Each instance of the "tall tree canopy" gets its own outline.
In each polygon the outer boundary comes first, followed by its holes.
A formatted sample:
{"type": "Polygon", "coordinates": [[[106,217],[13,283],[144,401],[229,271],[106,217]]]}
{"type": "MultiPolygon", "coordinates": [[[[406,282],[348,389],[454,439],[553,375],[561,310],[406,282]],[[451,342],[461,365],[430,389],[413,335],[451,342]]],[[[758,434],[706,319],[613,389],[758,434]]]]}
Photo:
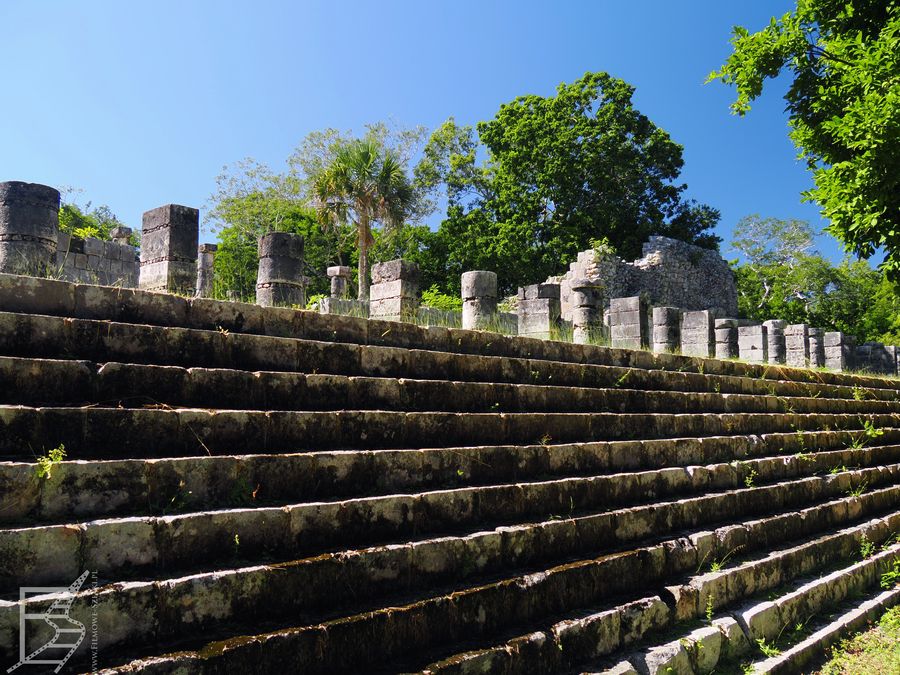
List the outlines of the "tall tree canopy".
{"type": "Polygon", "coordinates": [[[358,259],[358,301],[368,301],[369,277],[368,252],[375,242],[372,230],[373,224],[380,221],[386,230],[399,227],[413,210],[416,194],[401,158],[395,153],[372,140],[353,140],[339,149],[335,157],[321,168],[312,178],[312,196],[315,207],[324,226],[334,228],[351,225],[356,232],[358,259]]]}
{"type": "Polygon", "coordinates": [[[708,231],[720,218],[716,209],[683,199],[686,185],[676,183],[683,165],[682,148],[632,105],[633,87],[605,73],[589,73],[572,84],[560,84],[554,97],[524,96],[502,106],[493,120],[479,123],[476,129],[457,125],[452,117],[433,133],[416,170],[417,182],[425,188],[446,188],[447,215],[439,231],[447,250],[446,265],[449,285],[458,284],[458,274],[467,269],[485,268],[497,271],[502,289],[507,292],[522,284],[533,283],[560,270],[580,250],[590,247],[592,241],[605,238],[624,256],[637,256],[648,234],[664,234],[714,248],[720,240],[708,231]]]}
{"type": "Polygon", "coordinates": [[[770,22],[764,29],[752,34],[744,27],[733,28],[733,52],[721,69],[709,76],[736,87],[737,97],[731,110],[743,116],[763,90],[765,80],[788,70],[794,78],[785,98],[790,119],[790,135],[812,173],[815,187],[803,194],[820,205],[822,213],[830,222],[828,230],[843,242],[848,251],[868,259],[880,246],[887,254],[882,268],[894,279],[900,278],[900,4],[894,0],[798,0],[796,10],[770,22]]]}

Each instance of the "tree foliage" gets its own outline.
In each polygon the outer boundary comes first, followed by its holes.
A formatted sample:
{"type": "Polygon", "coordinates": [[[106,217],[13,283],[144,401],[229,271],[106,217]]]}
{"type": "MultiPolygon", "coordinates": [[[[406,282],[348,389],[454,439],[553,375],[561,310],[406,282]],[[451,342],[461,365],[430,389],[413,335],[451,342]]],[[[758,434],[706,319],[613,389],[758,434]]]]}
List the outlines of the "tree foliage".
{"type": "MultiPolygon", "coordinates": [[[[108,206],[104,205],[91,209],[91,202],[87,202],[83,208],[77,204],[77,197],[82,191],[69,187],[65,187],[60,190],[62,197],[59,213],[59,230],[81,239],[90,237],[109,241],[111,229],[125,225],[112,211],[108,206]]],[[[133,233],[131,243],[138,246],[139,240],[137,235],[133,233]]]]}
{"type": "Polygon", "coordinates": [[[752,34],[744,27],[733,28],[733,52],[721,69],[709,76],[736,87],[737,96],[731,111],[743,116],[763,90],[765,80],[786,71],[794,77],[785,98],[790,120],[790,135],[813,176],[815,187],[803,195],[820,205],[823,216],[830,220],[828,230],[844,243],[847,251],[868,259],[879,247],[887,253],[882,267],[892,278],[900,278],[900,4],[892,0],[798,0],[796,10],[770,22],[764,29],[752,34]]]}
{"type": "Polygon", "coordinates": [[[473,127],[459,125],[451,118],[433,133],[416,170],[416,181],[424,188],[444,192],[448,213],[439,230],[447,250],[446,267],[449,284],[458,284],[457,276],[468,268],[497,270],[502,291],[509,292],[520,284],[533,283],[557,271],[593,240],[605,237],[625,256],[639,256],[641,245],[650,234],[663,234],[713,248],[720,240],[708,231],[720,218],[716,209],[684,199],[685,185],[676,183],[683,165],[682,148],[632,105],[633,87],[605,73],[589,73],[572,84],[560,84],[554,97],[524,96],[502,106],[494,118],[473,127]]]}
{"type": "Polygon", "coordinates": [[[900,341],[900,297],[894,284],[863,260],[846,258],[836,266],[818,253],[813,246],[815,232],[806,221],[748,216],[735,226],[732,247],[744,257],[735,267],[740,316],[760,321],[777,318],[793,323],[805,323],[830,330],[838,330],[855,335],[861,340],[878,340],[893,343],[900,341]]]}

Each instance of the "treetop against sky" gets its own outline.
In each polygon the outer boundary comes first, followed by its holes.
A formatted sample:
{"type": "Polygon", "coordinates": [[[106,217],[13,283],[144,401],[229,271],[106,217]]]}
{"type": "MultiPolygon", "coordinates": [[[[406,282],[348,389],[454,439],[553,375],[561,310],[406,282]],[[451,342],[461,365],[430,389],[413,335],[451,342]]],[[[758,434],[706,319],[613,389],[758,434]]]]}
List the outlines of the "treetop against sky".
{"type": "MultiPolygon", "coordinates": [[[[682,180],[689,185],[688,196],[722,210],[718,233],[728,243],[733,224],[750,213],[809,220],[821,228],[817,207],[799,201],[812,182],[789,139],[783,98],[786,82],[776,81],[743,120],[728,113],[735,92],[719,83],[704,84],[705,77],[729,56],[731,26],[743,25],[754,31],[793,8],[792,0],[727,3],[710,0],[676,3],[654,0],[639,3],[518,0],[490,2],[288,2],[224,3],[211,0],[138,2],[38,0],[0,1],[0,57],[6,65],[0,96],[0,178],[82,187],[86,199],[106,204],[126,223],[138,227],[142,211],[170,202],[204,207],[223,165],[251,156],[280,170],[298,142],[311,131],[327,128],[362,130],[366,123],[390,118],[403,127],[422,124],[434,129],[451,115],[462,125],[492,119],[500,106],[523,94],[553,95],[560,82],[572,82],[588,71],[604,71],[635,86],[634,105],[685,147],[682,180]]],[[[818,245],[830,257],[840,257],[838,244],[826,237],[818,245]]]]}

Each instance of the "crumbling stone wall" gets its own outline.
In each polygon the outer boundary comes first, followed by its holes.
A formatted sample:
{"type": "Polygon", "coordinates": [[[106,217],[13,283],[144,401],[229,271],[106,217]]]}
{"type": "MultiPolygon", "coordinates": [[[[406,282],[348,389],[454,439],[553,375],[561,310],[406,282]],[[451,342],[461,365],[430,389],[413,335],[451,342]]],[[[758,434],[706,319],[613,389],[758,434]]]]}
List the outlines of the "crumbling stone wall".
{"type": "Polygon", "coordinates": [[[733,273],[725,260],[715,251],[699,247],[666,237],[652,236],[643,246],[643,257],[630,263],[614,255],[591,249],[580,252],[565,275],[550,278],[547,282],[560,284],[562,319],[572,320],[572,280],[586,279],[600,284],[606,303],[612,298],[644,295],[653,306],[673,306],[688,310],[714,310],[722,316],[737,316],[737,293],[733,273]]]}
{"type": "Polygon", "coordinates": [[[138,286],[139,262],[137,249],[132,246],[112,241],[104,241],[93,238],[79,239],[61,231],[58,235],[58,244],[56,257],[58,278],[79,283],[111,285],[133,288],[138,286]]]}

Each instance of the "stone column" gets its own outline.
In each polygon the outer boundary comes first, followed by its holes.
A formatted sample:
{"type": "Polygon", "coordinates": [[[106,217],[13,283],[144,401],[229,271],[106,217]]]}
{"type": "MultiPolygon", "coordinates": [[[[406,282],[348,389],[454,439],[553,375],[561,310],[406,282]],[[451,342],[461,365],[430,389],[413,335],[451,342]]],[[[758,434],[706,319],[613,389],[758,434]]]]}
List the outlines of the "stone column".
{"type": "Polygon", "coordinates": [[[496,325],[498,295],[498,283],[496,273],[489,271],[469,271],[461,274],[461,293],[463,302],[462,313],[462,328],[469,330],[483,330],[488,329],[496,325]]]}
{"type": "Polygon", "coordinates": [[[831,370],[840,371],[846,371],[854,369],[856,345],[854,337],[838,331],[832,332],[825,332],[823,338],[824,349],[825,367],[831,370]]]}
{"type": "Polygon", "coordinates": [[[739,354],[740,358],[751,363],[766,363],[768,358],[768,349],[767,328],[762,325],[752,325],[738,327],[738,338],[739,354]]]}
{"type": "Polygon", "coordinates": [[[58,221],[60,194],[55,188],[37,184],[11,181],[0,183],[0,272],[36,276],[47,276],[57,271],[58,221]]]}
{"type": "Polygon", "coordinates": [[[121,246],[130,246],[130,238],[132,234],[132,228],[124,226],[120,226],[113,228],[110,232],[110,236],[113,241],[121,246]]]}
{"type": "Polygon", "coordinates": [[[615,348],[632,349],[644,349],[649,347],[648,303],[642,295],[624,298],[613,298],[610,302],[610,322],[611,346],[615,348]]]}
{"type": "Polygon", "coordinates": [[[652,312],[652,350],[657,353],[677,353],[681,346],[681,309],[676,307],[653,307],[652,312]]]}
{"type": "Polygon", "coordinates": [[[551,339],[553,332],[558,328],[560,321],[560,286],[556,284],[537,284],[518,288],[518,335],[542,339],[551,339]]]}
{"type": "Polygon", "coordinates": [[[809,365],[813,368],[825,366],[824,332],[822,329],[810,327],[808,330],[808,340],[810,359],[809,365]]]}
{"type": "Polygon", "coordinates": [[[418,293],[419,269],[417,264],[403,259],[394,260],[373,265],[371,271],[373,283],[370,288],[369,299],[369,318],[396,321],[415,322],[419,304],[418,293]]]}
{"type": "Polygon", "coordinates": [[[214,259],[217,248],[217,244],[205,243],[198,246],[198,272],[195,293],[196,297],[211,297],[213,292],[214,266],[214,259]]]}
{"type": "Polygon", "coordinates": [[[769,320],[762,323],[767,328],[768,353],[767,362],[774,364],[786,364],[786,344],[785,329],[788,322],[781,320],[769,320]]]}
{"type": "Polygon", "coordinates": [[[682,314],[681,333],[681,351],[682,355],[703,357],[707,358],[715,354],[715,336],[714,329],[715,313],[709,310],[698,310],[696,311],[686,311],[682,314]]]}
{"type": "Polygon", "coordinates": [[[808,334],[809,326],[806,324],[794,324],[786,326],[784,331],[785,343],[785,361],[788,366],[804,368],[808,367],[809,363],[809,349],[808,334]]]}
{"type": "Polygon", "coordinates": [[[573,336],[573,342],[577,344],[598,344],[604,340],[605,334],[603,319],[603,306],[602,287],[599,282],[583,278],[570,280],[570,302],[572,310],[573,336]]]}
{"type": "Polygon", "coordinates": [[[197,262],[199,231],[199,211],[194,208],[170,204],[143,213],[140,259],[139,288],[147,290],[174,292],[190,295],[194,293],[197,277],[197,262]]]}
{"type": "Polygon", "coordinates": [[[326,269],[327,275],[330,279],[331,288],[330,293],[330,297],[336,299],[346,299],[348,295],[351,270],[349,266],[331,266],[326,269]]]}
{"type": "Polygon", "coordinates": [[[302,235],[279,232],[273,232],[262,236],[258,241],[259,265],[256,289],[256,303],[262,306],[298,306],[304,309],[306,304],[305,290],[302,279],[304,248],[305,243],[302,235]]]}
{"type": "Polygon", "coordinates": [[[738,320],[733,318],[715,319],[714,325],[715,339],[715,356],[719,359],[730,359],[739,357],[738,320]]]}

